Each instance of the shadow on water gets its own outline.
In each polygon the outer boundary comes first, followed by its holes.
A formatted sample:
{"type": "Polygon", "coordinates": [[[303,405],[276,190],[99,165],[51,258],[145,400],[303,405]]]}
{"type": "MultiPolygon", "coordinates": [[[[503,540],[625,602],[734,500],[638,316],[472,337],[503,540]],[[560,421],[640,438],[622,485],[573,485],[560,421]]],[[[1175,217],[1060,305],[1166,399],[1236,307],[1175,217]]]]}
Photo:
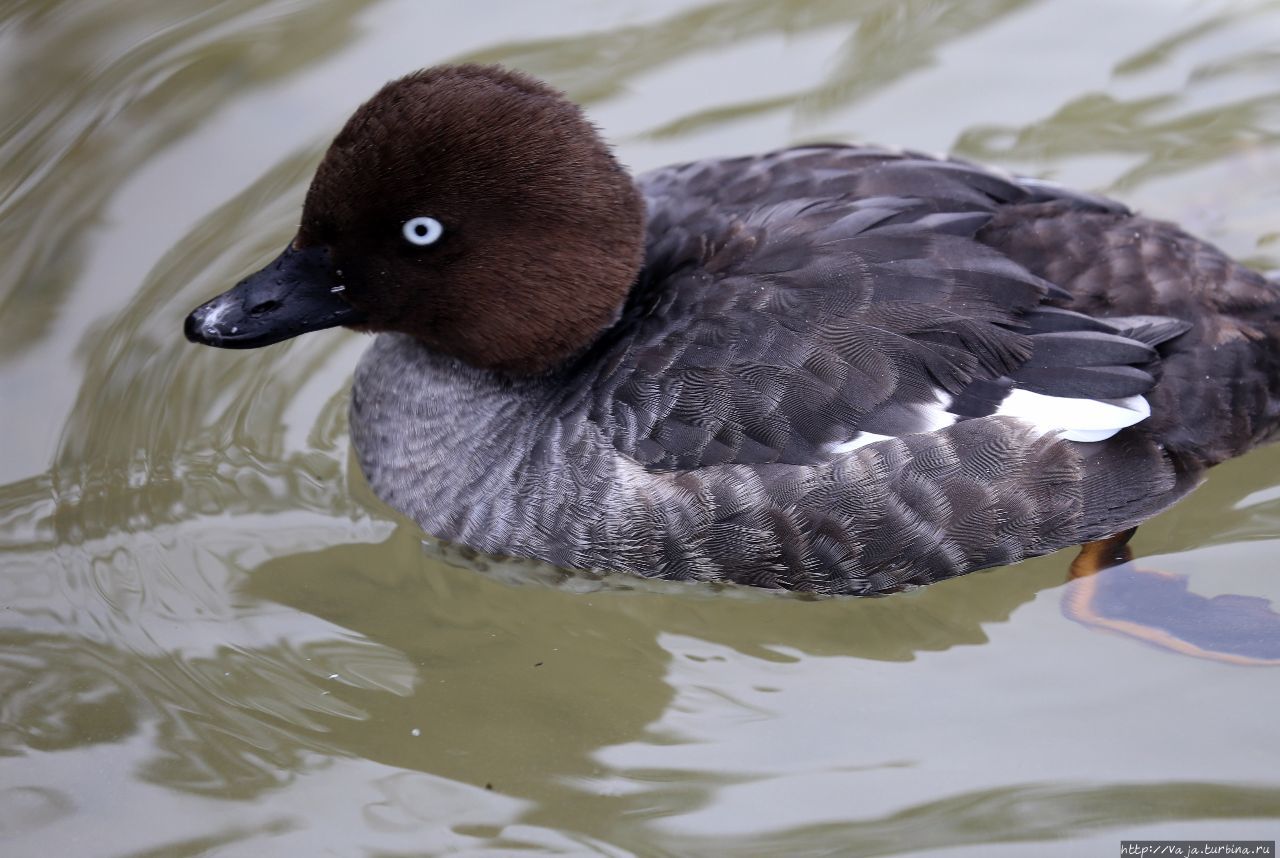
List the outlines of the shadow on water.
{"type": "MultiPolygon", "coordinates": [[[[854,822],[780,829],[736,841],[662,830],[662,817],[711,805],[719,788],[751,778],[717,771],[611,771],[599,749],[639,742],[668,743],[651,728],[674,703],[668,674],[672,652],[658,637],[685,636],[731,648],[754,660],[788,665],[807,655],[895,661],[987,640],[983,629],[1061,578],[1061,567],[1051,562],[972,576],[963,588],[944,585],[893,599],[804,601],[735,591],[720,599],[696,588],[656,588],[624,581],[594,589],[593,582],[513,585],[493,574],[445,564],[423,549],[417,529],[402,523],[384,543],[354,543],[278,556],[250,569],[230,597],[235,603],[286,605],[353,633],[299,644],[220,645],[204,656],[174,650],[144,654],[63,636],[5,632],[0,660],[0,755],[74,750],[144,734],[149,750],[135,777],[172,789],[241,800],[264,797],[315,766],[317,757],[359,758],[536,802],[519,814],[525,825],[560,825],[572,817],[584,836],[635,848],[660,845],[677,853],[742,854],[801,853],[837,839],[856,855],[901,854],[942,846],[1076,837],[1084,830],[1183,819],[1271,817],[1280,812],[1280,789],[1210,783],[1096,784],[1029,783],[962,793],[854,822]],[[628,794],[601,788],[620,776],[649,788],[628,794]]],[[[874,748],[885,724],[848,722],[874,748]]],[[[503,827],[478,826],[471,834],[504,840],[503,827]]]]}
{"type": "Polygon", "coordinates": [[[712,855],[829,855],[832,843],[838,843],[845,854],[862,856],[909,855],[935,849],[955,849],[970,845],[1048,842],[1070,839],[1095,830],[1190,819],[1223,820],[1267,819],[1280,812],[1280,789],[1205,783],[1111,785],[1092,787],[1031,783],[1008,788],[965,793],[940,801],[914,805],[888,816],[859,822],[809,826],[740,839],[720,838],[710,843],[701,839],[673,837],[662,844],[676,855],[687,851],[712,855]]]}
{"type": "MultiPolygon", "coordinates": [[[[1045,164],[1061,158],[1102,153],[1132,155],[1136,162],[1113,181],[1109,190],[1118,193],[1158,176],[1194,169],[1210,161],[1259,151],[1280,141],[1274,120],[1280,113],[1280,94],[1266,92],[1251,94],[1248,79],[1280,72],[1280,54],[1266,43],[1254,49],[1243,49],[1226,61],[1215,59],[1193,64],[1187,70],[1189,90],[1128,98],[1101,93],[1084,93],[1042,120],[1021,127],[983,126],[967,129],[957,141],[956,151],[976,160],[1006,164],[1045,164]],[[1218,89],[1235,84],[1234,98],[1201,104],[1194,94],[1197,87],[1218,89]]],[[[1199,43],[1227,37],[1247,27],[1249,16],[1242,7],[1228,7],[1136,52],[1113,69],[1120,84],[1175,61],[1181,54],[1199,43]]]]}
{"type": "MultiPolygon", "coordinates": [[[[1268,818],[1280,813],[1280,789],[1203,783],[1082,785],[1037,783],[960,794],[863,821],[780,830],[735,840],[660,833],[651,822],[712,804],[718,788],[744,779],[718,771],[609,771],[598,751],[625,743],[683,741],[654,734],[653,726],[672,705],[676,694],[667,675],[672,652],[658,638],[684,636],[730,648],[752,659],[786,664],[805,656],[841,656],[888,661],[911,660],[917,653],[985,643],[984,626],[1006,620],[1014,609],[1061,580],[1062,564],[1046,562],[969,577],[964,586],[942,585],[893,599],[817,601],[613,580],[596,592],[496,581],[492,564],[481,564],[490,574],[434,563],[420,550],[416,528],[405,524],[373,559],[365,546],[342,546],[275,559],[250,572],[244,592],[313,613],[401,654],[418,669],[414,689],[401,696],[376,693],[344,698],[368,713],[368,720],[344,723],[326,735],[343,752],[539,800],[525,818],[531,824],[577,819],[583,834],[635,849],[664,846],[677,854],[800,854],[836,842],[858,855],[900,854],[969,843],[1050,840],[1075,837],[1090,829],[1192,818],[1268,818]],[[616,794],[607,787],[613,775],[653,784],[635,795],[616,794]]],[[[885,724],[851,721],[844,728],[867,736],[871,747],[885,724]]]]}
{"type": "Polygon", "coordinates": [[[468,57],[474,61],[507,63],[558,83],[585,104],[620,94],[629,79],[694,54],[712,53],[753,39],[776,36],[795,38],[836,27],[849,29],[849,37],[822,83],[816,88],[762,101],[747,101],[686,116],[648,131],[647,136],[676,136],[703,125],[763,111],[809,110],[826,112],[867,95],[932,62],[939,48],[1030,4],[1031,0],[987,0],[941,3],[930,0],[869,0],[855,4],[833,0],[805,0],[783,4],[766,0],[734,1],[702,4],[653,24],[617,28],[608,32],[494,46],[468,57]]]}
{"type": "Polygon", "coordinates": [[[84,240],[123,180],[226,103],[254,87],[302,69],[352,37],[351,18],[368,4],[344,0],[302,5],[274,0],[238,0],[216,4],[146,0],[103,2],[16,3],[3,16],[6,76],[24,85],[0,89],[0,163],[5,164],[0,184],[0,257],[7,261],[0,273],[0,313],[7,319],[9,332],[0,343],[0,360],[14,357],[46,333],[64,295],[82,273],[84,240]]]}

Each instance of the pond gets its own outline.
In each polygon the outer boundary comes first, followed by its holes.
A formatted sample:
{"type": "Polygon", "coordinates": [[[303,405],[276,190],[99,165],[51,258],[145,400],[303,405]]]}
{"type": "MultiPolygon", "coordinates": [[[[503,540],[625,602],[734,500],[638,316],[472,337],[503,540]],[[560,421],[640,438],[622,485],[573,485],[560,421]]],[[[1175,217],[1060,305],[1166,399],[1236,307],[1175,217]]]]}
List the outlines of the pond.
{"type": "Polygon", "coordinates": [[[1280,831],[1280,574],[1280,447],[1265,448],[1213,470],[1205,486],[1137,532],[1137,563],[1068,584],[1069,551],[886,598],[809,600],[740,591],[566,576],[528,564],[479,560],[435,543],[372,496],[350,455],[346,413],[351,372],[367,339],[333,330],[250,353],[196,348],[181,337],[185,313],[270,259],[292,234],[311,170],[347,114],[386,80],[441,61],[504,62],[547,80],[580,101],[632,169],[821,140],[863,140],[955,154],[1115,196],[1150,214],[1177,221],[1257,268],[1280,267],[1280,3],[1218,0],[578,0],[445,3],[263,0],[16,0],[0,12],[0,428],[0,852],[9,856],[554,854],[1027,856],[1116,854],[1122,839],[1276,839],[1280,831]]]}

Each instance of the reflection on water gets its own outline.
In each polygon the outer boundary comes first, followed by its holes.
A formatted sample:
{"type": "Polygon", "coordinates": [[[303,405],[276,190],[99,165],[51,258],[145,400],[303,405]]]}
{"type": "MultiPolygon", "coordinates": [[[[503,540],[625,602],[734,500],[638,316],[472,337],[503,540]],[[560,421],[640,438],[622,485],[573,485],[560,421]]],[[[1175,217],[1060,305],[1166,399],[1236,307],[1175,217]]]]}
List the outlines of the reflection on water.
{"type": "MultiPolygon", "coordinates": [[[[372,498],[349,460],[345,412],[350,371],[365,342],[335,331],[247,354],[189,348],[179,333],[184,312],[266,260],[291,234],[309,173],[344,115],[384,80],[427,63],[467,59],[508,62],[551,80],[582,101],[635,167],[816,139],[859,138],[944,150],[1118,194],[1157,215],[1176,218],[1260,266],[1277,265],[1280,4],[1248,3],[902,0],[523,4],[490,0],[457,8],[406,1],[224,2],[10,3],[0,15],[0,298],[4,455],[0,460],[0,833],[6,854],[408,854],[525,849],[564,853],[647,854],[961,853],[1110,850],[1121,837],[1273,837],[1280,796],[1273,764],[1275,688],[1272,671],[1190,658],[1063,618],[1067,557],[1050,557],[882,600],[812,600],[553,573],[529,564],[469,560],[435,545],[372,498]]],[[[1139,530],[1139,559],[1206,604],[1242,597],[1280,601],[1270,559],[1280,528],[1280,448],[1224,465],[1190,500],[1139,530]]],[[[1241,631],[1225,620],[1211,632],[1238,647],[1241,631]]],[[[1159,623],[1195,622],[1180,610],[1156,611],[1159,623]]]]}

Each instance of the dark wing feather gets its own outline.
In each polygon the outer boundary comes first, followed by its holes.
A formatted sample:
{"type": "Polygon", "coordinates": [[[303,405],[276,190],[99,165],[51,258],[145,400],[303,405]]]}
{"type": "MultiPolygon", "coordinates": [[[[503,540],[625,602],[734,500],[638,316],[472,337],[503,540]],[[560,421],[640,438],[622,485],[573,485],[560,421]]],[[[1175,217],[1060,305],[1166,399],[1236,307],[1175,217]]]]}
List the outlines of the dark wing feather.
{"type": "Polygon", "coordinates": [[[700,232],[714,238],[691,263],[672,268],[652,266],[623,315],[626,338],[600,344],[607,353],[589,362],[607,368],[593,384],[598,404],[592,416],[624,451],[651,467],[679,469],[719,462],[813,462],[822,459],[822,448],[865,431],[895,434],[934,428],[912,412],[935,404],[938,390],[956,393],[978,375],[1000,375],[1017,368],[1030,352],[1025,336],[1010,327],[1019,311],[1039,303],[1046,287],[970,238],[915,225],[909,218],[934,214],[933,207],[916,199],[878,198],[837,204],[780,204],[726,224],[707,224],[700,232]]]}
{"type": "Polygon", "coordinates": [[[1070,299],[1061,289],[975,239],[1000,207],[1048,190],[1028,191],[1012,180],[964,163],[858,148],[812,147],[765,156],[668,168],[641,178],[650,212],[646,267],[616,329],[626,336],[605,336],[580,367],[594,367],[592,419],[619,449],[651,469],[687,469],[715,464],[816,463],[830,458],[829,448],[866,432],[895,436],[939,428],[938,396],[956,397],[961,416],[989,415],[1014,385],[1053,395],[1121,397],[1150,388],[1153,376],[1139,367],[1157,359],[1153,349],[1085,316],[1045,308],[1044,301],[1070,299]]]}
{"type": "Polygon", "coordinates": [[[1148,395],[1153,414],[1143,425],[1173,451],[1208,465],[1238,454],[1274,436],[1280,421],[1280,293],[1277,283],[1236,262],[1219,249],[1166,222],[1134,216],[1118,205],[1080,205],[1081,196],[1044,183],[1022,182],[1034,196],[999,208],[991,222],[980,230],[978,238],[1043,277],[1067,288],[1073,295],[1069,308],[1112,324],[1119,333],[1158,348],[1160,382],[1148,395]]]}

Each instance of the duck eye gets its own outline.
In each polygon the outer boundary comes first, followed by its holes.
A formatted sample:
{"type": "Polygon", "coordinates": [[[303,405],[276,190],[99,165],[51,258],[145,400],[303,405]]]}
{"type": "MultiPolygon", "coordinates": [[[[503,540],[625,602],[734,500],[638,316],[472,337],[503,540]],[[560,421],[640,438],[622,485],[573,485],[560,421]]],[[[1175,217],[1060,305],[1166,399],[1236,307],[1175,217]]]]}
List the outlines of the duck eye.
{"type": "Polygon", "coordinates": [[[434,218],[426,216],[418,216],[407,221],[403,224],[402,231],[405,239],[412,244],[419,246],[426,246],[434,243],[440,238],[443,232],[443,225],[434,218]]]}

